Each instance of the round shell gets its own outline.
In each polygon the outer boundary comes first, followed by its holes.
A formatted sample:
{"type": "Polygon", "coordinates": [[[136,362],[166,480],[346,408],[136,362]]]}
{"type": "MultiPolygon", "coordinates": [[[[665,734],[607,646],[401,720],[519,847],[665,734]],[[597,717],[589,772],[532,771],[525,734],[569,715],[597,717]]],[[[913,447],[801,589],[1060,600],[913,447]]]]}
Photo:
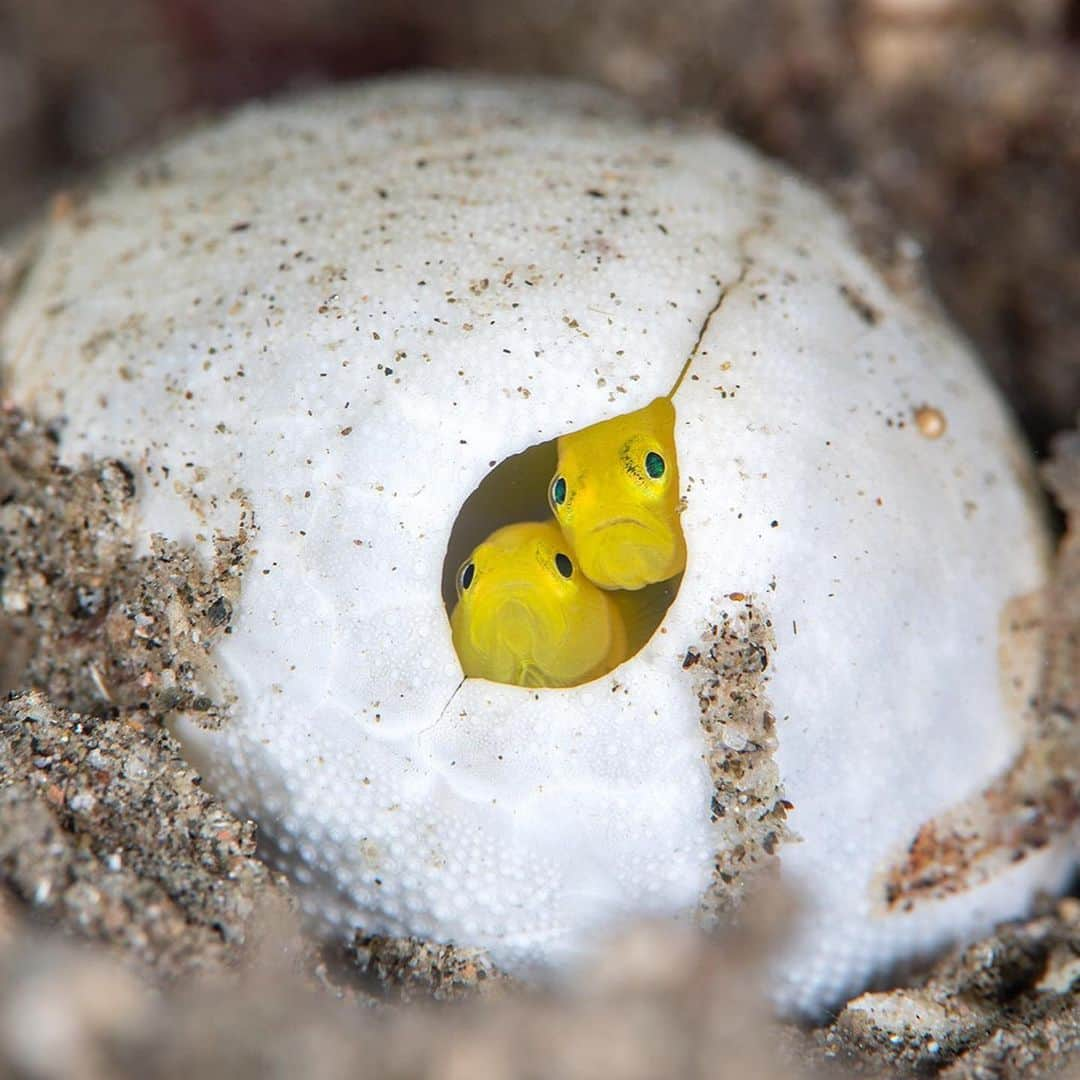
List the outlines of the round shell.
{"type": "Polygon", "coordinates": [[[813,1013],[896,964],[1025,909],[1038,887],[1057,887],[1067,864],[1061,843],[1030,850],[1001,832],[985,795],[1019,758],[1031,723],[1021,707],[1034,668],[1007,614],[1045,582],[1048,537],[1014,428],[967,348],[933,315],[885,286],[822,197],[731,138],[643,125],[607,98],[576,88],[427,78],[389,82],[248,108],[113,173],[78,211],[48,226],[35,267],[1,329],[9,393],[21,404],[66,419],[62,453],[121,455],[138,474],[141,543],[156,533],[201,547],[251,521],[250,568],[206,685],[231,714],[219,731],[180,719],[185,744],[236,809],[259,820],[264,842],[296,876],[312,906],[340,925],[482,946],[508,967],[561,960],[618,919],[649,913],[714,918],[739,900],[753,868],[774,863],[803,902],[796,933],[775,967],[773,990],[783,1009],[813,1013]],[[533,445],[640,406],[669,391],[701,334],[700,348],[674,399],[689,564],[676,600],[644,650],[603,678],[575,689],[538,691],[462,678],[440,589],[448,540],[461,505],[495,464],[533,445]]]}

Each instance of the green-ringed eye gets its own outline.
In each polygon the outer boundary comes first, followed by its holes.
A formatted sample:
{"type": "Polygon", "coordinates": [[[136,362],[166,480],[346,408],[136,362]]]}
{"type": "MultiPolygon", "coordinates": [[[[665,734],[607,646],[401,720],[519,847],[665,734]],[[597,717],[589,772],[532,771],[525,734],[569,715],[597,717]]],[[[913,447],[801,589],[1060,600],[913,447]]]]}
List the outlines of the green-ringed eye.
{"type": "Polygon", "coordinates": [[[551,490],[552,503],[556,506],[561,506],[566,500],[567,487],[566,482],[564,477],[558,475],[553,482],[551,490]]]}
{"type": "Polygon", "coordinates": [[[650,452],[646,455],[645,462],[645,469],[649,476],[654,479],[658,479],[664,475],[665,469],[665,463],[663,458],[657,452],[650,452]]]}
{"type": "Polygon", "coordinates": [[[570,559],[566,554],[560,552],[555,555],[555,565],[559,572],[564,578],[568,579],[572,576],[573,570],[573,565],[570,559]]]}
{"type": "Polygon", "coordinates": [[[459,576],[459,580],[462,590],[467,590],[473,582],[475,571],[475,565],[471,560],[463,566],[459,576]]]}

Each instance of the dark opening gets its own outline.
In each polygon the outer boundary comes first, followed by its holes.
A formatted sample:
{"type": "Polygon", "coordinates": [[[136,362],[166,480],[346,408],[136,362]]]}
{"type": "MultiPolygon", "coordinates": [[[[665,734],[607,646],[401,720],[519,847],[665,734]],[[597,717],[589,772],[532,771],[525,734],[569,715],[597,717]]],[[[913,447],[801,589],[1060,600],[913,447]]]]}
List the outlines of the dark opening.
{"type": "MultiPolygon", "coordinates": [[[[508,457],[492,468],[464,503],[452,528],[442,573],[441,590],[448,615],[457,601],[456,577],[472,551],[494,531],[506,525],[529,521],[544,521],[553,517],[546,496],[557,466],[557,440],[547,440],[508,457]]],[[[620,607],[626,625],[630,657],[636,654],[654,634],[678,592],[682,579],[681,574],[667,581],[659,582],[637,591],[616,591],[612,593],[620,607]]]]}

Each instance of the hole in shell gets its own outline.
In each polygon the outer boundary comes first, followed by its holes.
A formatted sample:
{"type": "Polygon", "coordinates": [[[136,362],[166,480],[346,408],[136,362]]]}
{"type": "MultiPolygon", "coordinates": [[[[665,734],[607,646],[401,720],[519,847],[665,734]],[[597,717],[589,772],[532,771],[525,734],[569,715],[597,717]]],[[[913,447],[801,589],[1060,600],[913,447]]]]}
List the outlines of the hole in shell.
{"type": "MultiPolygon", "coordinates": [[[[447,614],[451,615],[458,600],[460,576],[478,546],[503,527],[525,522],[553,522],[548,497],[558,462],[557,440],[548,440],[511,455],[493,467],[465,501],[452,528],[442,572],[441,591],[447,614]]],[[[616,606],[626,637],[625,649],[615,661],[590,671],[587,676],[567,685],[577,685],[600,677],[640,651],[658,629],[668,609],[678,593],[683,574],[636,590],[601,590],[616,606]]],[[[481,572],[478,567],[470,581],[479,580],[481,572]]],[[[519,682],[518,678],[495,681],[519,682]]],[[[524,685],[548,685],[525,682],[524,685]]],[[[579,572],[575,561],[574,576],[579,572]]]]}

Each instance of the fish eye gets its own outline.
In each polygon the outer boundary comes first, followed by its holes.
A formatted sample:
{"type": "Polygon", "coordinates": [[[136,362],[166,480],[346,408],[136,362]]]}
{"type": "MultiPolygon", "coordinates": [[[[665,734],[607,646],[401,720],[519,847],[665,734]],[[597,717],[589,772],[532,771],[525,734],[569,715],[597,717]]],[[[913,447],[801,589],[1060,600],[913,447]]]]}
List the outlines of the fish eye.
{"type": "Polygon", "coordinates": [[[573,570],[573,565],[569,557],[561,551],[555,554],[555,565],[559,572],[564,578],[568,579],[572,576],[573,570]]]}
{"type": "Polygon", "coordinates": [[[459,581],[461,589],[466,590],[469,588],[473,581],[475,573],[475,566],[474,562],[470,561],[463,566],[459,574],[459,581]]]}
{"type": "Polygon", "coordinates": [[[663,458],[660,454],[651,451],[646,455],[645,462],[645,469],[649,476],[654,479],[659,479],[664,475],[666,466],[663,458]]]}
{"type": "Polygon", "coordinates": [[[566,482],[564,477],[558,475],[553,482],[551,489],[551,497],[554,505],[560,506],[565,502],[567,487],[566,482]]]}

